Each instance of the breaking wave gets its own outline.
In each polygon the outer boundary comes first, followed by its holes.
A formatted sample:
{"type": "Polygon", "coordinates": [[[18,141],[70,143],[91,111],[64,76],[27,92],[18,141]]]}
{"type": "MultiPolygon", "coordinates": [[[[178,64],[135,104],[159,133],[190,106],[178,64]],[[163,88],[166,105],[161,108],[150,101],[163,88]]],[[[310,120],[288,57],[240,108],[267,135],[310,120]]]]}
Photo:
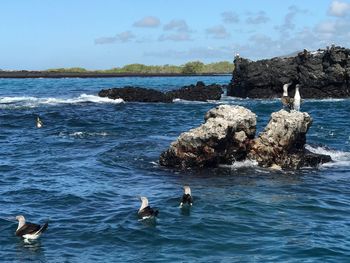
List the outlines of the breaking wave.
{"type": "Polygon", "coordinates": [[[306,145],[305,148],[310,151],[314,153],[328,155],[332,157],[333,162],[323,164],[323,166],[341,166],[345,167],[346,166],[350,166],[350,152],[339,151],[327,148],[328,147],[320,146],[316,146],[306,145]]]}
{"type": "Polygon", "coordinates": [[[91,103],[108,103],[115,104],[124,103],[123,99],[117,99],[115,100],[107,98],[103,98],[95,95],[82,94],[75,98],[56,98],[52,97],[44,98],[27,96],[11,97],[0,97],[0,108],[15,107],[36,107],[42,105],[49,105],[68,104],[91,103]]]}

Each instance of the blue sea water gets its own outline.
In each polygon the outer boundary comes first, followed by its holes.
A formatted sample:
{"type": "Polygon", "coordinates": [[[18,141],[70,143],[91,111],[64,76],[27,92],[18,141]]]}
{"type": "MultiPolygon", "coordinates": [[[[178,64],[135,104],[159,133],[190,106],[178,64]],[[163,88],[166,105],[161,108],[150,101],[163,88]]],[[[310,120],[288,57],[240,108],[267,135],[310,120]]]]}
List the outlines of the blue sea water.
{"type": "Polygon", "coordinates": [[[159,156],[179,134],[202,123],[205,112],[220,104],[235,104],[247,107],[258,115],[258,130],[261,131],[268,121],[271,113],[280,109],[280,100],[255,100],[224,97],[220,100],[204,103],[180,101],[172,104],[122,103],[97,97],[99,89],[128,85],[134,85],[169,90],[201,80],[208,84],[212,83],[227,84],[230,76],[206,77],[71,79],[0,79],[0,262],[350,262],[350,100],[305,100],[301,109],[310,113],[314,120],[307,137],[308,148],[314,152],[330,154],[335,162],[313,169],[282,172],[259,168],[248,161],[214,169],[180,171],[161,167],[157,163],[159,156]],[[27,243],[13,235],[18,223],[8,220],[18,214],[24,215],[28,221],[40,223],[50,218],[49,228],[38,241],[27,243]],[[140,195],[148,197],[151,205],[161,211],[156,223],[139,222],[137,218],[140,195]],[[181,210],[178,206],[184,184],[191,185],[195,205],[189,210],[181,210]],[[35,119],[39,114],[45,124],[42,129],[35,129],[35,119]]]}

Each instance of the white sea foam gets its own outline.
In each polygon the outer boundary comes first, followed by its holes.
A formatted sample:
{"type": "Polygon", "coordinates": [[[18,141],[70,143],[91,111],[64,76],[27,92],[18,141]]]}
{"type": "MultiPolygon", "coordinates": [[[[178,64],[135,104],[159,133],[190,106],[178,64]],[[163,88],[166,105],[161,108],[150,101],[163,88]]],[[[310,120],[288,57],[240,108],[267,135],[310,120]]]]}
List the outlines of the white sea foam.
{"type": "Polygon", "coordinates": [[[259,164],[255,161],[253,160],[249,160],[247,159],[243,161],[239,161],[235,162],[231,165],[220,165],[220,167],[230,168],[232,169],[249,168],[257,167],[258,165],[259,164]]]}
{"type": "Polygon", "coordinates": [[[0,105],[2,108],[11,107],[34,107],[42,105],[72,104],[86,103],[90,102],[91,103],[106,103],[119,104],[125,102],[121,99],[117,99],[115,100],[107,98],[103,98],[98,96],[86,94],[81,94],[80,96],[73,98],[58,98],[50,97],[44,98],[28,96],[10,97],[0,97],[0,105]]]}
{"type": "Polygon", "coordinates": [[[339,151],[330,149],[320,146],[315,146],[306,145],[305,148],[310,151],[314,153],[328,155],[332,157],[333,162],[323,164],[323,166],[350,166],[350,152],[339,151]]]}
{"type": "Polygon", "coordinates": [[[95,137],[102,137],[110,135],[106,132],[89,132],[77,131],[75,132],[70,132],[72,133],[65,132],[61,132],[59,133],[59,137],[69,137],[78,138],[95,137]]]}

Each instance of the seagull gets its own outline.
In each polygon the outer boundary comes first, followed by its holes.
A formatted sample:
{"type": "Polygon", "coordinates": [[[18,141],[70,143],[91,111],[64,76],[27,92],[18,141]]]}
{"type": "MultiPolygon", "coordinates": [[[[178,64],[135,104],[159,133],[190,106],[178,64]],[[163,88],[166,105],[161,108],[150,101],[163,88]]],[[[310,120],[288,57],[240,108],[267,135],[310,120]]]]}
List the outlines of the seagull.
{"type": "Polygon", "coordinates": [[[48,227],[48,221],[43,225],[42,226],[37,224],[30,223],[28,222],[26,223],[25,217],[21,215],[17,215],[19,216],[16,216],[16,220],[19,222],[18,227],[15,233],[17,237],[18,236],[21,237],[27,240],[34,240],[40,237],[40,236],[48,227]]]}
{"type": "Polygon", "coordinates": [[[158,215],[159,211],[157,210],[155,210],[149,206],[148,199],[145,197],[140,197],[140,199],[142,203],[140,208],[138,211],[138,217],[141,219],[155,218],[158,215]]]}
{"type": "Polygon", "coordinates": [[[293,104],[293,109],[297,111],[300,111],[301,97],[299,92],[300,84],[297,84],[296,86],[294,99],[293,104]]]}
{"type": "Polygon", "coordinates": [[[37,117],[36,123],[36,127],[38,128],[42,128],[43,124],[42,119],[41,121],[40,117],[37,117]]]}
{"type": "Polygon", "coordinates": [[[293,83],[288,83],[283,85],[283,94],[281,100],[284,108],[286,108],[290,110],[292,109],[293,102],[293,98],[290,98],[288,95],[288,87],[293,83]]]}
{"type": "Polygon", "coordinates": [[[191,190],[189,186],[187,185],[186,185],[182,188],[184,189],[184,193],[181,200],[180,207],[181,207],[185,204],[187,204],[191,206],[192,206],[193,202],[193,199],[191,194],[191,190]]]}

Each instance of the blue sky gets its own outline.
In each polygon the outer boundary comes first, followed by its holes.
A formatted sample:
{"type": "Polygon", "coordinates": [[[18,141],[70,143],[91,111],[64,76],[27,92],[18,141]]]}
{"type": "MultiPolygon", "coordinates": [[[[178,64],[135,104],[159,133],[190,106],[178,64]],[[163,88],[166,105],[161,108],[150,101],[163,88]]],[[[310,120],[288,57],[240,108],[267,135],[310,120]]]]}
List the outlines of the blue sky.
{"type": "Polygon", "coordinates": [[[2,0],[0,11],[0,32],[1,36],[0,47],[0,69],[23,69],[36,70],[63,67],[84,67],[90,69],[107,69],[133,63],[141,63],[149,65],[171,64],[180,65],[188,61],[199,60],[207,63],[221,60],[232,61],[235,53],[253,60],[289,54],[304,48],[313,50],[333,44],[349,47],[350,33],[350,0],[248,0],[242,1],[226,0],[82,0],[2,0]]]}

